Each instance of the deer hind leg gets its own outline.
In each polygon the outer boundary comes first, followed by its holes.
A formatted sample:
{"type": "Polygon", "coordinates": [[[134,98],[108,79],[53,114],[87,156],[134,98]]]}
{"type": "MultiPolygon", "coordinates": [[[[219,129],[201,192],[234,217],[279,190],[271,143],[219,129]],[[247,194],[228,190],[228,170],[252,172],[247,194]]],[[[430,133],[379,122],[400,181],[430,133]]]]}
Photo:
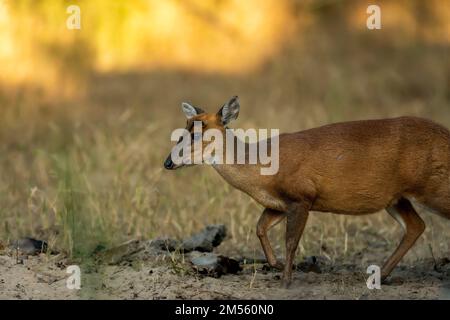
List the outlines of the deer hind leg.
{"type": "Polygon", "coordinates": [[[283,287],[287,288],[290,284],[292,280],[292,274],[293,262],[295,257],[295,253],[300,239],[307,221],[308,215],[308,209],[303,205],[298,205],[294,209],[287,212],[286,233],[286,261],[283,273],[282,284],[283,287]]]}
{"type": "Polygon", "coordinates": [[[401,198],[398,203],[386,209],[390,215],[402,225],[405,233],[399,245],[393,254],[389,258],[383,266],[381,272],[382,281],[386,279],[398,263],[412,246],[419,237],[425,231],[425,224],[424,222],[417,213],[411,204],[407,199],[401,198]]]}
{"type": "Polygon", "coordinates": [[[425,207],[425,209],[437,214],[442,217],[450,219],[450,185],[444,184],[439,188],[432,190],[426,192],[426,196],[421,199],[421,201],[418,201],[418,204],[425,207]]]}
{"type": "Polygon", "coordinates": [[[283,220],[286,216],[284,213],[270,209],[266,208],[263,212],[258,222],[256,231],[261,243],[264,252],[269,265],[280,270],[283,270],[284,266],[281,262],[277,261],[276,257],[274,253],[267,234],[268,230],[283,220]]]}

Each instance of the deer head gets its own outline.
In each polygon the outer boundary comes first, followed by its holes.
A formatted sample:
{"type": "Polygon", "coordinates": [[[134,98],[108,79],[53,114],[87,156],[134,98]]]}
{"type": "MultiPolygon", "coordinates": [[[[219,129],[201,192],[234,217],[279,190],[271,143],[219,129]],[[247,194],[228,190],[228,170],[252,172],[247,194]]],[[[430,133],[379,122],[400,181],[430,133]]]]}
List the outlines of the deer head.
{"type": "Polygon", "coordinates": [[[201,152],[211,143],[208,139],[203,139],[206,132],[211,129],[219,130],[225,136],[225,130],[227,125],[238,117],[240,107],[238,97],[236,95],[223,105],[217,113],[207,113],[201,109],[185,102],[182,103],[182,110],[187,118],[187,122],[183,136],[181,136],[164,163],[164,167],[169,170],[177,169],[186,166],[195,165],[193,159],[203,159],[201,152]],[[180,155],[181,159],[181,162],[175,163],[172,158],[172,154],[175,152],[179,152],[181,150],[189,150],[191,151],[180,155]]]}

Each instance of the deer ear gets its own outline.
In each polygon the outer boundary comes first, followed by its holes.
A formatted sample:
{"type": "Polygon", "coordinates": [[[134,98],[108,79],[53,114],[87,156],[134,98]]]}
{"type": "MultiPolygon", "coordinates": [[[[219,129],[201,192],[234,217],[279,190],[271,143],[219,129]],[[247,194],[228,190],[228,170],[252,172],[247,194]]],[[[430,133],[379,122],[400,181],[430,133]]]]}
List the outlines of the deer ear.
{"type": "Polygon", "coordinates": [[[237,118],[239,114],[240,107],[239,100],[237,96],[234,96],[231,100],[224,105],[222,107],[218,112],[217,115],[221,117],[222,125],[226,125],[237,118]]]}
{"type": "Polygon", "coordinates": [[[182,105],[182,109],[187,118],[189,119],[204,112],[203,110],[197,107],[190,105],[189,103],[183,102],[182,105]]]}

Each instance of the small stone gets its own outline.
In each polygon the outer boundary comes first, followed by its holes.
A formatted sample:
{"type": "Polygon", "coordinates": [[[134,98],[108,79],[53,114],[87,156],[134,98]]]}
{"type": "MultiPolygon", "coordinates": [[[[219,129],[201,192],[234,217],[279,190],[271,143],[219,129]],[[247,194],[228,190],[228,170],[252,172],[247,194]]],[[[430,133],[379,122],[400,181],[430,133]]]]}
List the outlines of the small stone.
{"type": "Polygon", "coordinates": [[[202,252],[209,252],[213,251],[213,248],[219,246],[226,236],[226,229],[225,225],[209,225],[199,233],[192,236],[188,238],[183,241],[182,246],[184,252],[188,252],[196,250],[202,252]]]}
{"type": "Polygon", "coordinates": [[[224,274],[235,274],[242,269],[237,261],[233,259],[224,256],[211,253],[203,253],[191,259],[192,264],[194,269],[201,274],[203,274],[215,277],[219,277],[224,274]]]}
{"type": "Polygon", "coordinates": [[[44,241],[38,240],[31,238],[26,237],[21,239],[12,241],[10,248],[14,250],[18,250],[22,253],[26,255],[36,255],[38,254],[47,252],[48,246],[46,242],[44,241]]]}

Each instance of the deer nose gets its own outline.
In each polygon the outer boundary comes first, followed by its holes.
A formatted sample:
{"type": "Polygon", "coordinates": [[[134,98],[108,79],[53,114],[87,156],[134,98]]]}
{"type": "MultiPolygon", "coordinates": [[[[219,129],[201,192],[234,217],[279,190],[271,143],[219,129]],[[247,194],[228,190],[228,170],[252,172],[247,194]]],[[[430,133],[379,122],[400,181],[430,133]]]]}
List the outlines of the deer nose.
{"type": "Polygon", "coordinates": [[[174,165],[174,164],[170,156],[165,160],[164,165],[165,169],[169,169],[167,170],[173,169],[174,165]]]}

